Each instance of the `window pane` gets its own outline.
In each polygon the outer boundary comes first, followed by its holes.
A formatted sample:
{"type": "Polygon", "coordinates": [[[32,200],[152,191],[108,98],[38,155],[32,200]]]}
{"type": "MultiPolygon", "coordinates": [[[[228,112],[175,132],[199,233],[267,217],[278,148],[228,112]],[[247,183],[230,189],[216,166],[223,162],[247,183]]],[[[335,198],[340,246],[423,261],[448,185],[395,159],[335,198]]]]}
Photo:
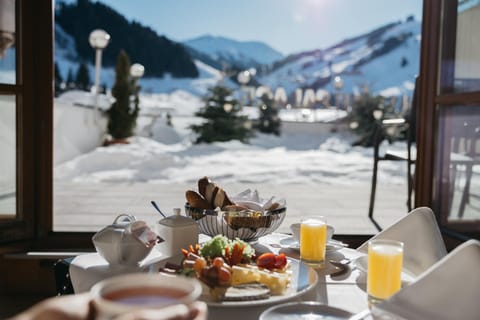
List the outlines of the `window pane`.
{"type": "Polygon", "coordinates": [[[15,38],[15,0],[0,0],[0,83],[13,84],[16,82],[16,61],[15,38]]]}
{"type": "Polygon", "coordinates": [[[11,217],[15,215],[16,211],[16,109],[15,96],[0,96],[0,148],[1,152],[0,161],[0,219],[11,217]]]}
{"type": "Polygon", "coordinates": [[[445,22],[443,28],[444,49],[442,56],[442,79],[443,92],[461,92],[478,91],[480,87],[480,34],[477,32],[480,28],[480,2],[469,0],[458,1],[458,7],[451,5],[455,2],[446,1],[444,8],[444,18],[445,22]]]}
{"type": "Polygon", "coordinates": [[[480,219],[480,107],[455,106],[455,107],[443,107],[440,115],[439,138],[439,159],[438,163],[439,167],[441,186],[438,193],[438,202],[442,204],[443,221],[448,223],[453,222],[470,221],[480,219]]]}

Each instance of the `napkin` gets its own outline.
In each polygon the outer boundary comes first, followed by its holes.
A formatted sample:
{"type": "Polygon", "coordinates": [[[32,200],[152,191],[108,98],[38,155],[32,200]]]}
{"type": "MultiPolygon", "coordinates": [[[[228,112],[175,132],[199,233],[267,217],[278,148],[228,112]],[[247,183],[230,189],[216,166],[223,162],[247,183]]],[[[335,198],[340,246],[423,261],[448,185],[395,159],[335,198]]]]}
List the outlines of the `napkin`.
{"type": "Polygon", "coordinates": [[[272,207],[276,203],[275,209],[280,209],[286,207],[286,200],[283,198],[277,198],[274,196],[265,199],[260,197],[259,192],[256,190],[247,189],[232,197],[231,200],[237,204],[253,210],[266,211],[272,207]]]}
{"type": "Polygon", "coordinates": [[[420,320],[434,319],[438,320],[457,319],[467,320],[479,319],[480,313],[479,293],[480,287],[480,242],[476,240],[469,240],[457,248],[422,274],[415,282],[403,288],[390,298],[374,308],[373,313],[376,319],[416,319],[420,320]]]}
{"type": "MultiPolygon", "coordinates": [[[[412,211],[389,227],[380,232],[371,239],[388,239],[400,241],[404,242],[404,258],[403,262],[404,268],[414,275],[418,276],[446,255],[447,253],[443,240],[434,215],[431,209],[426,207],[420,207],[412,211]]],[[[368,240],[356,250],[364,253],[368,253],[368,240]]]]}

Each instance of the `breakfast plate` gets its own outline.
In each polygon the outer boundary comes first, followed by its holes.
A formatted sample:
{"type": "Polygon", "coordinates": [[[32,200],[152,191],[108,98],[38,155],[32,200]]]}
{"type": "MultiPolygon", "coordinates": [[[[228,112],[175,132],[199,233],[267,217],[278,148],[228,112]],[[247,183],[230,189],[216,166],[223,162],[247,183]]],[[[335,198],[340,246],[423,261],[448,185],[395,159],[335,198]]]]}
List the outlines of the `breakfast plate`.
{"type": "Polygon", "coordinates": [[[318,276],[316,271],[299,260],[288,258],[290,264],[289,271],[291,274],[290,283],[285,292],[281,295],[273,295],[266,299],[249,301],[226,301],[220,302],[212,301],[208,287],[203,286],[204,289],[199,299],[200,300],[206,302],[209,307],[241,307],[243,306],[248,307],[261,305],[276,304],[294,299],[306,293],[316,285],[318,281],[318,276]]]}
{"type": "MultiPolygon", "coordinates": [[[[281,245],[290,249],[299,250],[300,250],[300,245],[298,241],[297,241],[292,237],[286,237],[288,238],[284,238],[279,241],[280,245],[281,245]]],[[[326,253],[330,253],[336,251],[337,251],[345,247],[346,245],[341,242],[335,240],[331,240],[327,242],[326,249],[326,253]]]]}

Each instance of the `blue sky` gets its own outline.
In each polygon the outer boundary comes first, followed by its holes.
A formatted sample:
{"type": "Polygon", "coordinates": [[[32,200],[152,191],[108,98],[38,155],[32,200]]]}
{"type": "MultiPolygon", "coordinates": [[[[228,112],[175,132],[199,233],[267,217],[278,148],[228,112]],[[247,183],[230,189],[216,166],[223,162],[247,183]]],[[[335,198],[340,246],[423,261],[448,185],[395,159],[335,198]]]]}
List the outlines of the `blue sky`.
{"type": "Polygon", "coordinates": [[[255,40],[265,42],[283,54],[287,54],[330,46],[346,38],[364,33],[384,24],[404,19],[413,14],[417,20],[421,20],[422,0],[100,0],[105,4],[120,12],[130,20],[135,20],[176,41],[182,41],[206,34],[223,36],[239,40],[255,40]]]}

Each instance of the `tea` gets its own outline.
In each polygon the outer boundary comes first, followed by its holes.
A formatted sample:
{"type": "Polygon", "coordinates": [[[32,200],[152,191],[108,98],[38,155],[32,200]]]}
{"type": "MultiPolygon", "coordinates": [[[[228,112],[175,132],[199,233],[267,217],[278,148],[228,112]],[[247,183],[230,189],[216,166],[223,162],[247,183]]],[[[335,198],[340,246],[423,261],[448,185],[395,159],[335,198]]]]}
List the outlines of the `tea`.
{"type": "Polygon", "coordinates": [[[120,289],[103,294],[104,298],[115,302],[130,305],[144,305],[157,306],[174,304],[179,302],[182,298],[186,297],[187,293],[183,291],[171,288],[155,287],[135,287],[133,288],[128,288],[120,289]]]}

